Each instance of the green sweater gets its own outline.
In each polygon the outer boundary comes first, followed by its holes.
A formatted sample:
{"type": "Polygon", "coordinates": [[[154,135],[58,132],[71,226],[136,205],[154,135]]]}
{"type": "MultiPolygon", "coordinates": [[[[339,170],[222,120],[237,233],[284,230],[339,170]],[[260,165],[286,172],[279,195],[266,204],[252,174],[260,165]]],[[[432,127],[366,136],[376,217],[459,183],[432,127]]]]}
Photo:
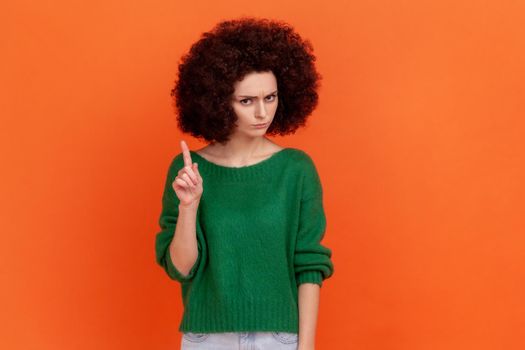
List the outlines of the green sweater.
{"type": "Polygon", "coordinates": [[[179,328],[180,332],[210,332],[277,331],[298,333],[298,286],[303,283],[315,283],[322,287],[322,281],[333,274],[332,251],[321,243],[326,227],[321,181],[313,161],[307,153],[295,148],[284,148],[266,159],[255,164],[241,167],[227,167],[210,162],[196,152],[190,151],[192,161],[198,163],[203,182],[203,193],[198,207],[196,228],[198,252],[198,258],[188,275],[183,275],[172,263],[169,250],[177,222],[179,200],[171,186],[175,177],[184,164],[181,152],[175,157],[169,167],[162,199],[162,209],[159,220],[160,229],[155,238],[156,261],[171,279],[181,283],[184,312],[179,328]]]}

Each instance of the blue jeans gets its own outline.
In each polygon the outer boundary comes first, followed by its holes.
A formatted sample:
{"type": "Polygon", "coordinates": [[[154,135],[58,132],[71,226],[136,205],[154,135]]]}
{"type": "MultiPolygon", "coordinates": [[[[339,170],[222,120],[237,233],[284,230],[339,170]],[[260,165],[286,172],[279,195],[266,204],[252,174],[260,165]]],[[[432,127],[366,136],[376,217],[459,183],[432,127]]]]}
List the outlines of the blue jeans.
{"type": "Polygon", "coordinates": [[[234,332],[212,333],[203,333],[183,332],[181,344],[181,350],[190,350],[194,349],[205,350],[297,350],[298,346],[298,334],[285,332],[234,332]]]}

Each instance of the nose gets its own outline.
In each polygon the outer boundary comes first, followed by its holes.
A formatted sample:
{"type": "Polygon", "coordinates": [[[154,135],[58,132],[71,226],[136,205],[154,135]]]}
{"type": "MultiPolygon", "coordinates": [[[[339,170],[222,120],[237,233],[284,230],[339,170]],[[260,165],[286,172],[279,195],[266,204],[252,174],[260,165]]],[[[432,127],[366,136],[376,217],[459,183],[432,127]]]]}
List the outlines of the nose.
{"type": "Polygon", "coordinates": [[[266,106],[264,101],[260,101],[257,106],[256,111],[256,117],[261,118],[266,118],[267,114],[266,106]]]}

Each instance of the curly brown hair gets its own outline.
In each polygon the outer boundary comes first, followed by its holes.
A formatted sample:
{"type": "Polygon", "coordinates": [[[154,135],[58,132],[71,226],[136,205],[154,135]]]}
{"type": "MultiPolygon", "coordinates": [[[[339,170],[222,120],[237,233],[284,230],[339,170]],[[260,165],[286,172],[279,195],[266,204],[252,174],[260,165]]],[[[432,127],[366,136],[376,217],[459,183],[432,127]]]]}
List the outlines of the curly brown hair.
{"type": "Polygon", "coordinates": [[[174,102],[179,128],[197,138],[203,138],[209,142],[226,143],[236,126],[237,117],[231,105],[231,99],[234,92],[234,83],[243,79],[247,73],[272,71],[276,78],[279,92],[279,102],[274,118],[266,133],[272,135],[294,133],[300,126],[304,126],[307,118],[318,104],[318,88],[322,77],[316,70],[314,63],[316,59],[310,42],[301,38],[289,24],[281,21],[243,16],[237,19],[228,20],[218,23],[210,32],[204,32],[199,40],[192,45],[188,53],[183,56],[178,68],[178,78],[171,92],[174,102]]]}

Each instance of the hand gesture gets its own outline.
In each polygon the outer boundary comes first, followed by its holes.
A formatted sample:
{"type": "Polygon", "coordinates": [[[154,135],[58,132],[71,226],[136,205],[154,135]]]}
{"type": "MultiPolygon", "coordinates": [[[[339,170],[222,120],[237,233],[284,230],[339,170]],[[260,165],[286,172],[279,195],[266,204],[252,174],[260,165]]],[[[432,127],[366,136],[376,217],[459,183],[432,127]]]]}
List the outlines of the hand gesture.
{"type": "Polygon", "coordinates": [[[180,205],[191,207],[192,206],[198,207],[203,190],[203,181],[198,169],[198,163],[192,163],[191,156],[187,145],[184,140],[180,142],[184,161],[184,167],[178,171],[178,174],[172,184],[172,186],[176,194],[180,201],[180,205]]]}

